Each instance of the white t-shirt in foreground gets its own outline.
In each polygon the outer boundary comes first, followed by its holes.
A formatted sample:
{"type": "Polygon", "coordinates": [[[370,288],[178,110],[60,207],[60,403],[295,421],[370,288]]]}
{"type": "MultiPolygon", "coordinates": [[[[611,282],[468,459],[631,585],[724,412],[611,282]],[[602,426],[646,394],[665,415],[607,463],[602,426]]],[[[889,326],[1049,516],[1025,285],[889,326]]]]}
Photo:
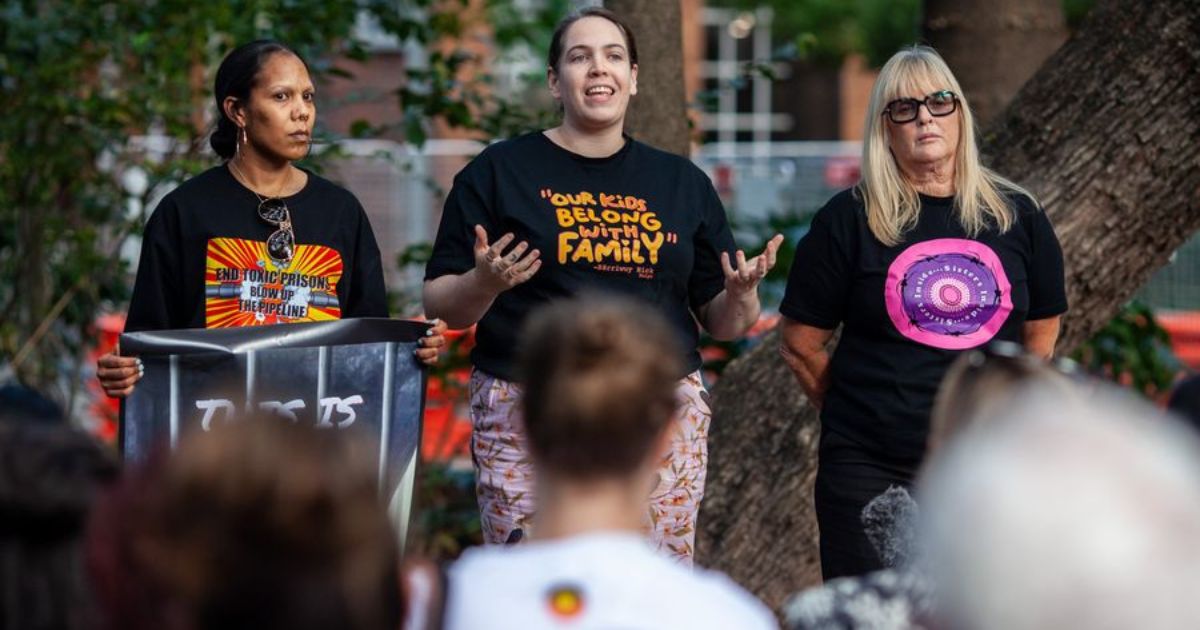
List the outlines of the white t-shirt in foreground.
{"type": "Polygon", "coordinates": [[[721,573],[687,569],[656,553],[639,535],[629,532],[598,532],[560,540],[536,541],[512,547],[489,546],[470,549],[449,569],[449,589],[445,621],[446,630],[509,629],[536,630],[628,630],[674,628],[729,630],[778,629],[775,619],[763,604],[721,573]]]}

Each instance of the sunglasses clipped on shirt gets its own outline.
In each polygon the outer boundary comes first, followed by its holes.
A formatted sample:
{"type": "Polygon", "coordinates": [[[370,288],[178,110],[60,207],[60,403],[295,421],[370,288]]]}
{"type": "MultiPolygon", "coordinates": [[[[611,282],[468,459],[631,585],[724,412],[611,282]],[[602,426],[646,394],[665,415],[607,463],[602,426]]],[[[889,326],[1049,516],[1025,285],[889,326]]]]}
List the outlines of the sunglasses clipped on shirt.
{"type": "Polygon", "coordinates": [[[295,237],[289,210],[283,199],[271,197],[261,200],[257,211],[261,219],[274,226],[279,228],[269,236],[266,243],[268,255],[277,266],[284,267],[289,265],[294,255],[295,247],[295,237]]]}
{"type": "Polygon", "coordinates": [[[940,117],[946,116],[956,111],[959,97],[947,89],[931,93],[921,100],[910,98],[901,98],[889,102],[883,112],[893,123],[902,124],[916,120],[919,115],[919,107],[924,104],[931,116],[940,117]]]}

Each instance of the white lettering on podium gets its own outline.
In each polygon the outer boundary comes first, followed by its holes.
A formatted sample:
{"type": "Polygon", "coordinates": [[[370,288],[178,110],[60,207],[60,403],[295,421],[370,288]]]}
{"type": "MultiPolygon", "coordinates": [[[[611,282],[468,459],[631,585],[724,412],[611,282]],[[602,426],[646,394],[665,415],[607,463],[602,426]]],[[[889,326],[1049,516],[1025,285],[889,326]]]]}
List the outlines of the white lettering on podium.
{"type": "Polygon", "coordinates": [[[302,399],[295,399],[287,402],[273,401],[267,401],[259,403],[260,409],[290,420],[298,423],[299,419],[295,413],[296,409],[303,409],[307,406],[302,399]]]}
{"type": "Polygon", "coordinates": [[[364,403],[362,396],[357,394],[346,398],[330,397],[320,399],[319,403],[322,413],[317,425],[318,428],[326,428],[335,427],[341,429],[350,426],[356,419],[356,413],[352,406],[364,403]],[[345,417],[335,424],[331,420],[334,408],[345,417]]]}
{"type": "Polygon", "coordinates": [[[224,399],[195,400],[196,409],[204,410],[204,416],[201,422],[202,429],[209,432],[213,417],[218,409],[225,409],[223,419],[229,420],[234,413],[235,407],[231,401],[224,399]]]}
{"type": "MultiPolygon", "coordinates": [[[[352,425],[358,419],[354,406],[364,403],[363,396],[355,394],[348,397],[328,397],[320,399],[317,427],[343,429],[352,425]],[[339,417],[334,417],[335,411],[339,417]]],[[[214,420],[221,411],[220,420],[228,422],[236,419],[238,414],[234,403],[227,399],[195,400],[195,407],[204,412],[201,424],[202,431],[210,431],[214,420]]],[[[262,411],[284,418],[293,422],[300,422],[296,411],[307,408],[304,399],[294,399],[289,401],[260,401],[257,407],[262,411]]]]}

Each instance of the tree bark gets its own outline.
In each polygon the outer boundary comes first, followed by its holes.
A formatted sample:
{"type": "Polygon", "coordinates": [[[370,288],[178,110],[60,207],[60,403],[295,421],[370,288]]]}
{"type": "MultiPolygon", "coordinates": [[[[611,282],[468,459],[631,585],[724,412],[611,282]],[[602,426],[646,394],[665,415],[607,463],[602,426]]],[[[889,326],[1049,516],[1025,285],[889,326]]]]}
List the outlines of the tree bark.
{"type": "Polygon", "coordinates": [[[958,79],[981,125],[985,124],[1002,111],[1016,92],[1066,39],[1067,30],[1061,0],[925,0],[923,28],[926,41],[940,52],[958,79]]]}
{"type": "Polygon", "coordinates": [[[636,39],[639,54],[638,83],[639,93],[633,98],[626,121],[626,131],[638,140],[661,149],[684,156],[690,156],[690,141],[682,55],[682,35],[681,4],[679,0],[606,0],[604,5],[628,24],[636,39]]]}
{"type": "MultiPolygon", "coordinates": [[[[1029,187],[1040,198],[1055,225],[1064,249],[1070,305],[1059,347],[1060,354],[1069,352],[1100,328],[1167,257],[1200,227],[1200,4],[1192,0],[1137,1],[1101,0],[1077,32],[1022,89],[984,137],[990,163],[999,172],[1029,187]]],[[[724,570],[777,610],[788,594],[819,582],[817,536],[812,504],[812,485],[816,460],[817,419],[776,351],[777,336],[773,333],[758,347],[729,366],[714,389],[708,491],[702,505],[697,545],[699,563],[724,570]]]]}

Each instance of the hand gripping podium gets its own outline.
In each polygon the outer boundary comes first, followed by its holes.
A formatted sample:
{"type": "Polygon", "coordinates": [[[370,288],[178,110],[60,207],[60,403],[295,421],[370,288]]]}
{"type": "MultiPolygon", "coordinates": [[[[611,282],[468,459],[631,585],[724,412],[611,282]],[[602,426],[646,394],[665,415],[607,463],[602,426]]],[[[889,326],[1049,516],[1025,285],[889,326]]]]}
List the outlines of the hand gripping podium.
{"type": "Polygon", "coordinates": [[[327,431],[358,431],[378,444],[379,485],[403,547],[407,533],[418,461],[425,390],[425,370],[412,353],[430,325],[412,321],[366,318],[313,323],[234,328],[149,331],[120,335],[121,354],[141,357],[146,373],[122,405],[118,443],[122,454],[128,461],[139,461],[162,443],[173,447],[193,432],[210,430],[215,424],[234,421],[250,412],[275,414],[283,421],[307,423],[327,431]]]}

